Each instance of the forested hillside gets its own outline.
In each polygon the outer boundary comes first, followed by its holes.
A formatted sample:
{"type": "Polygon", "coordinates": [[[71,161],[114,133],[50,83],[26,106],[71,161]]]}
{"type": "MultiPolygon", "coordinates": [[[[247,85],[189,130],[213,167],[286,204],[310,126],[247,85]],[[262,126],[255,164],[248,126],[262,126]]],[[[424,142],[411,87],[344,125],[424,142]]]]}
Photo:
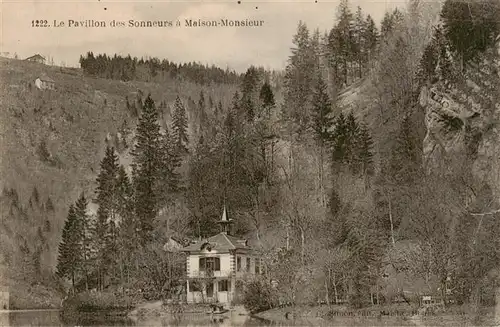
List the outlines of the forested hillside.
{"type": "MultiPolygon", "coordinates": [[[[412,0],[405,7],[387,13],[380,24],[342,0],[332,29],[324,33],[299,22],[285,73],[281,74],[251,67],[241,76],[195,65],[192,71],[154,59],[144,60],[88,54],[82,58],[83,75],[78,71],[50,68],[13,61],[2,64],[3,127],[2,140],[6,152],[2,164],[3,200],[7,203],[3,228],[12,230],[1,239],[10,250],[26,260],[15,264],[4,254],[5,266],[41,268],[35,258],[50,257],[46,276],[57,261],[57,280],[67,280],[69,291],[126,287],[145,289],[148,298],[164,298],[182,275],[181,257],[165,255],[162,249],[169,235],[190,239],[215,234],[223,204],[236,223],[234,234],[251,238],[264,253],[266,290],[271,279],[278,281],[277,297],[288,303],[345,302],[354,307],[390,302],[397,297],[416,302],[422,294],[440,294],[460,304],[487,305],[494,303],[494,289],[499,286],[498,194],[498,114],[499,110],[498,37],[500,30],[500,5],[495,1],[470,2],[447,0],[443,4],[412,0]],[[44,69],[60,85],[55,92],[41,92],[26,84],[44,69]]],[[[263,309],[274,301],[259,302],[263,309]]]]}
{"type": "MultiPolygon", "coordinates": [[[[162,125],[167,126],[170,122],[175,100],[178,96],[185,107],[190,121],[188,131],[190,137],[197,138],[197,108],[201,92],[206,96],[207,111],[229,106],[235,86],[214,84],[206,87],[172,78],[160,84],[134,81],[122,82],[91,77],[76,69],[53,67],[17,60],[1,59],[0,66],[1,100],[2,108],[0,112],[2,124],[1,135],[2,158],[1,163],[2,212],[1,255],[2,279],[7,285],[20,290],[20,294],[13,293],[13,306],[43,305],[28,295],[34,286],[51,280],[55,267],[63,223],[68,213],[68,207],[83,191],[90,200],[94,200],[95,180],[99,171],[99,164],[107,144],[114,146],[120,153],[120,159],[128,168],[130,146],[133,142],[133,136],[138,116],[142,107],[141,103],[150,92],[161,108],[162,125]],[[34,84],[35,78],[47,75],[56,82],[56,91],[38,90],[34,84]]],[[[96,207],[91,205],[88,212],[96,212],[96,207]]]]}

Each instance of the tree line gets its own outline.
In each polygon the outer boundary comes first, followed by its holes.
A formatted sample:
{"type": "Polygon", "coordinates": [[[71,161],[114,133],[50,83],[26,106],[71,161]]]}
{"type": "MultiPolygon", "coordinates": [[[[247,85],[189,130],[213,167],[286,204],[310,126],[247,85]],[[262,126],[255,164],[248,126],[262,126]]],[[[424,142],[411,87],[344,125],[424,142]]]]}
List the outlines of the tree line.
{"type": "Polygon", "coordinates": [[[127,81],[133,80],[150,81],[154,80],[159,81],[164,81],[168,79],[186,80],[203,85],[218,84],[232,84],[236,83],[240,80],[240,76],[234,71],[227,69],[225,70],[213,65],[209,66],[194,62],[181,64],[174,63],[166,59],[161,60],[157,58],[139,58],[128,55],[124,57],[116,54],[112,56],[101,54],[94,55],[93,51],[89,51],[86,55],[81,55],[79,62],[85,74],[97,77],[127,81]]]}

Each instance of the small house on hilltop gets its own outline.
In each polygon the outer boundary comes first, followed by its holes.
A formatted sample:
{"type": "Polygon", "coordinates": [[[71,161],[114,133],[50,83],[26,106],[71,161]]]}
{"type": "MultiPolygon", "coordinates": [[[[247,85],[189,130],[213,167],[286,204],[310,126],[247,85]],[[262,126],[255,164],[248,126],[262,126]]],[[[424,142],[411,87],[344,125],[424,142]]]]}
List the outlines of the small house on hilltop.
{"type": "Polygon", "coordinates": [[[24,60],[28,61],[35,62],[43,64],[45,64],[46,59],[42,56],[38,54],[36,54],[34,55],[29,57],[24,60]]]}
{"type": "Polygon", "coordinates": [[[38,89],[45,90],[55,90],[55,81],[50,78],[46,76],[39,76],[35,81],[35,85],[38,89]]]}

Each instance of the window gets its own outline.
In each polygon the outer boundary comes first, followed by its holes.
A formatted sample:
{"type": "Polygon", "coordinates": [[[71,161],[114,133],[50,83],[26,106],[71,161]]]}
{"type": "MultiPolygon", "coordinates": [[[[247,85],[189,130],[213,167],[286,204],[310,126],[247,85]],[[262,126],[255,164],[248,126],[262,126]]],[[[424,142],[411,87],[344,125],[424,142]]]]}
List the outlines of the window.
{"type": "Polygon", "coordinates": [[[241,271],[241,257],[238,256],[237,259],[237,271],[241,271]]]}
{"type": "Polygon", "coordinates": [[[246,268],[247,272],[250,272],[251,266],[251,258],[247,258],[246,261],[246,268]]]}
{"type": "Polygon", "coordinates": [[[261,261],[260,259],[256,259],[255,262],[255,274],[260,274],[260,269],[261,261]]]}
{"type": "Polygon", "coordinates": [[[229,280],[220,280],[218,286],[218,291],[221,292],[226,292],[230,291],[230,284],[229,280]]]}
{"type": "Polygon", "coordinates": [[[203,257],[199,259],[199,271],[201,272],[220,271],[220,258],[218,257],[203,257]]]}

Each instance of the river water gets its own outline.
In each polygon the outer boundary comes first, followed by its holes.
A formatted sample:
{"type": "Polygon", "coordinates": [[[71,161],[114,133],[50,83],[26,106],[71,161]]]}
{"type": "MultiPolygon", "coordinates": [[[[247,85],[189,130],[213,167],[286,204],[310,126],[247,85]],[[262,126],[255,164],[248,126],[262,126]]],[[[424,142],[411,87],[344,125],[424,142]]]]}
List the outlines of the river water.
{"type": "Polygon", "coordinates": [[[323,321],[319,320],[311,321],[290,321],[286,323],[278,323],[235,314],[230,314],[226,316],[213,316],[205,314],[186,314],[175,317],[150,317],[146,319],[132,320],[127,318],[95,317],[90,316],[82,317],[76,317],[71,321],[63,321],[58,310],[44,310],[36,311],[32,310],[30,311],[20,311],[0,312],[0,326],[16,326],[51,327],[56,326],[67,327],[120,326],[162,326],[167,327],[171,326],[196,327],[200,326],[221,327],[240,327],[244,326],[253,327],[284,326],[318,326],[322,327],[333,326],[414,326],[422,327],[439,326],[451,326],[455,327],[466,326],[500,326],[484,321],[480,323],[456,317],[450,317],[443,319],[436,320],[432,319],[414,320],[410,319],[399,320],[385,319],[368,319],[362,320],[354,318],[348,319],[329,321],[323,321]]]}

